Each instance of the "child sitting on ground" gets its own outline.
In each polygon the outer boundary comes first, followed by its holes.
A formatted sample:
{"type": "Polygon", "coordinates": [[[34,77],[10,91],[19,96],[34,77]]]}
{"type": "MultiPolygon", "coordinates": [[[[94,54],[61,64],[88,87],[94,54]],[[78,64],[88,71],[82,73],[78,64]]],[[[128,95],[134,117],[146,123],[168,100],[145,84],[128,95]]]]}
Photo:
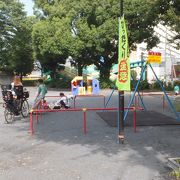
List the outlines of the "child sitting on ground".
{"type": "Polygon", "coordinates": [[[42,105],[44,109],[50,109],[50,108],[46,100],[44,98],[42,105]]]}
{"type": "Polygon", "coordinates": [[[54,108],[52,109],[59,109],[63,108],[64,109],[68,109],[69,107],[69,105],[67,95],[66,97],[64,93],[60,93],[60,98],[55,104],[54,108]]]}

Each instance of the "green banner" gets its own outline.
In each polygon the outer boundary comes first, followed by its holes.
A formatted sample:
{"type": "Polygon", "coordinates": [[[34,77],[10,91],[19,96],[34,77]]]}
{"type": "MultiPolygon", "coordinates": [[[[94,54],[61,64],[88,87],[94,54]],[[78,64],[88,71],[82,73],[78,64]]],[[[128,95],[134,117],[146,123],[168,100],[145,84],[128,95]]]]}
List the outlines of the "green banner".
{"type": "Polygon", "coordinates": [[[119,40],[118,57],[118,74],[116,82],[116,87],[117,85],[118,90],[123,91],[130,91],[130,81],[131,77],[130,72],[130,63],[129,52],[128,39],[126,26],[124,16],[119,20],[119,40]]]}

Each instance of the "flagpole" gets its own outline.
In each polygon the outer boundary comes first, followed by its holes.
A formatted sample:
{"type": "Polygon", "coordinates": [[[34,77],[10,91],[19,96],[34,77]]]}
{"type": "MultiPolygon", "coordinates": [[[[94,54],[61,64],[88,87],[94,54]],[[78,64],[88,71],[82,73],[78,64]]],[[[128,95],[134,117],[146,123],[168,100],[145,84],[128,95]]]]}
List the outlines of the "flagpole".
{"type": "MultiPolygon", "coordinates": [[[[124,91],[118,91],[119,106],[118,115],[118,143],[124,143],[124,91]]],[[[120,17],[124,16],[123,15],[123,0],[120,0],[120,17]]]]}

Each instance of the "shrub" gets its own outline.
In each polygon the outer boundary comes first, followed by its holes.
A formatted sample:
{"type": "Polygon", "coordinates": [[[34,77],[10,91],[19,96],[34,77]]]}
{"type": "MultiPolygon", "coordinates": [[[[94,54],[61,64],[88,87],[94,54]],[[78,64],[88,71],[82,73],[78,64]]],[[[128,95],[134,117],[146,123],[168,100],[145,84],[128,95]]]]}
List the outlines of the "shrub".
{"type": "MultiPolygon", "coordinates": [[[[173,89],[173,86],[171,82],[169,82],[166,84],[165,82],[161,81],[160,82],[165,89],[165,90],[170,91],[174,90],[173,89]]],[[[151,84],[151,89],[158,90],[162,90],[162,89],[158,81],[155,81],[155,82],[151,84]]]]}
{"type": "MultiPolygon", "coordinates": [[[[140,82],[138,88],[140,90],[146,90],[150,88],[150,85],[147,80],[144,80],[140,82]]],[[[131,80],[131,90],[135,90],[135,88],[138,82],[138,80],[131,80]]]]}
{"type": "Polygon", "coordinates": [[[139,86],[139,90],[146,90],[150,88],[150,86],[147,80],[144,80],[140,82],[139,86]]]}
{"type": "Polygon", "coordinates": [[[107,79],[100,79],[100,87],[101,89],[110,88],[112,89],[115,88],[115,80],[113,83],[111,80],[107,79]]]}
{"type": "Polygon", "coordinates": [[[67,89],[71,88],[71,78],[70,78],[67,76],[63,75],[64,76],[60,76],[62,77],[55,79],[50,80],[52,81],[46,82],[46,85],[50,88],[58,88],[67,89]]]}
{"type": "Polygon", "coordinates": [[[176,80],[175,82],[174,80],[174,85],[178,85],[180,88],[180,81],[176,80]]]}
{"type": "Polygon", "coordinates": [[[173,89],[173,86],[171,82],[167,82],[169,83],[164,85],[165,89],[165,90],[170,91],[174,90],[173,89]]]}
{"type": "MultiPolygon", "coordinates": [[[[161,90],[161,87],[158,81],[155,81],[155,82],[151,84],[152,89],[159,90],[161,90]]],[[[160,81],[163,86],[164,86],[163,81],[160,81]]]]}

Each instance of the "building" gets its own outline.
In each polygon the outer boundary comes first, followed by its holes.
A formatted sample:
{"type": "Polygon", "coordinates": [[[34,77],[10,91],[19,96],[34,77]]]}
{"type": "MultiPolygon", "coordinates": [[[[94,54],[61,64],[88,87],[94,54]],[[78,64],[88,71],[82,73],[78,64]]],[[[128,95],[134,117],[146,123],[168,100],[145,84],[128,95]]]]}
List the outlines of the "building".
{"type": "MultiPolygon", "coordinates": [[[[160,42],[157,46],[152,49],[152,51],[156,52],[160,52],[162,55],[162,63],[160,64],[152,64],[154,70],[159,79],[160,79],[167,82],[175,80],[180,79],[180,74],[179,70],[180,64],[180,50],[176,50],[176,44],[174,43],[170,43],[169,40],[170,39],[176,35],[174,31],[173,33],[168,27],[158,24],[155,28],[155,33],[159,38],[160,42]]],[[[146,43],[142,43],[137,45],[137,51],[132,52],[130,58],[132,63],[133,62],[134,62],[142,60],[142,59],[147,60],[147,55],[148,53],[146,49],[146,43]]],[[[152,70],[148,67],[147,70],[147,80],[150,82],[154,80],[155,80],[152,70]]],[[[140,67],[136,69],[139,72],[140,67]]]]}

